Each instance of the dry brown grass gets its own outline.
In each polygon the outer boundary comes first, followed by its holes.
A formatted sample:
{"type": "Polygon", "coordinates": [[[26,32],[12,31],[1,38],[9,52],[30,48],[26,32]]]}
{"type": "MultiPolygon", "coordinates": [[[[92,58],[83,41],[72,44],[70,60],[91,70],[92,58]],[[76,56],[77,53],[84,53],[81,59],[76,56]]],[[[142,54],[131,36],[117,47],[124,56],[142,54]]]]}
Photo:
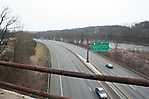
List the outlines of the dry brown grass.
{"type": "MultiPolygon", "coordinates": [[[[47,48],[44,45],[40,44],[36,44],[36,42],[32,40],[33,36],[34,35],[29,33],[25,32],[27,33],[17,33],[16,36],[17,39],[16,40],[14,43],[15,44],[10,44],[14,47],[10,47],[14,50],[12,53],[14,62],[26,64],[30,64],[38,66],[42,66],[46,67],[48,66],[48,62],[47,58],[48,52],[47,48]]],[[[44,74],[37,72],[30,71],[17,69],[11,68],[6,68],[2,66],[0,66],[0,80],[6,81],[15,84],[20,85],[22,86],[31,88],[39,90],[46,90],[47,80],[47,74],[44,74]]]]}
{"type": "Polygon", "coordinates": [[[48,55],[47,57],[48,51],[48,50],[43,44],[39,43],[38,42],[34,50],[34,55],[30,57],[30,59],[32,63],[33,64],[38,65],[36,64],[41,65],[47,65],[47,63],[44,63],[48,61],[48,57],[47,59],[48,55]]]}
{"type": "MultiPolygon", "coordinates": [[[[30,57],[31,63],[32,65],[41,66],[48,67],[48,50],[43,44],[37,43],[35,48],[34,51],[35,51],[34,55],[30,57]]],[[[47,84],[47,74],[45,74],[37,72],[32,72],[31,75],[35,75],[33,76],[36,78],[32,79],[31,83],[37,82],[39,83],[35,84],[35,88],[38,87],[43,90],[47,89],[45,88],[47,84]]],[[[33,84],[32,88],[34,86],[33,84]]]]}
{"type": "Polygon", "coordinates": [[[116,61],[121,64],[123,64],[123,66],[128,68],[134,71],[136,71],[140,74],[142,74],[148,76],[149,76],[149,62],[148,57],[149,59],[149,53],[145,52],[137,53],[138,52],[133,52],[125,50],[119,50],[115,51],[113,50],[112,54],[111,58],[112,57],[111,59],[116,61]]]}

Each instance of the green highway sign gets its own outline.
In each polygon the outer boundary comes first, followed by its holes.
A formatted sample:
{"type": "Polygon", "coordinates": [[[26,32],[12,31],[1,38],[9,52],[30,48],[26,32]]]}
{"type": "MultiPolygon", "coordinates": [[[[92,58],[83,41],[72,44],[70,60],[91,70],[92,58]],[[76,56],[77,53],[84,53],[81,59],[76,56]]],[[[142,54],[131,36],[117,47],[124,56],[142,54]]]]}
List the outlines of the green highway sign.
{"type": "Polygon", "coordinates": [[[105,51],[109,50],[109,42],[108,41],[104,41],[103,39],[103,41],[97,40],[98,41],[94,41],[89,44],[89,48],[94,52],[99,51],[105,51]]]}

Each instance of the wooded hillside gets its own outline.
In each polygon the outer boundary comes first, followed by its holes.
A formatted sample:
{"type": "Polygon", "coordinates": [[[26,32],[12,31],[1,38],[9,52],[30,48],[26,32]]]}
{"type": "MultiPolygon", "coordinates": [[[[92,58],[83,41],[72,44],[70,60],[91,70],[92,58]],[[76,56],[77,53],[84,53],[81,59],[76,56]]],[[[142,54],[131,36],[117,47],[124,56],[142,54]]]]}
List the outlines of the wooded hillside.
{"type": "Polygon", "coordinates": [[[108,26],[94,26],[82,28],[70,29],[61,30],[57,30],[42,32],[37,33],[36,36],[37,37],[58,40],[62,40],[70,42],[73,42],[75,40],[83,40],[87,38],[91,40],[100,39],[106,39],[106,35],[107,35],[107,39],[111,40],[109,41],[126,42],[138,44],[149,44],[149,21],[145,21],[143,22],[142,22],[135,24],[130,27],[126,26],[114,25],[108,26]]]}

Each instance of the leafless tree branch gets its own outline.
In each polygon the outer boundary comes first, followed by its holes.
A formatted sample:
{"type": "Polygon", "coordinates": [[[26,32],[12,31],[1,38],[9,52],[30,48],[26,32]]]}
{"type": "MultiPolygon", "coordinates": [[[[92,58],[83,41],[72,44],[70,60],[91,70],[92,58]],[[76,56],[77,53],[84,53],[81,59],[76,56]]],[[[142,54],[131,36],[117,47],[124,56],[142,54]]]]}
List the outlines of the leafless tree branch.
{"type": "Polygon", "coordinates": [[[0,55],[5,48],[9,39],[9,28],[11,27],[15,27],[12,25],[16,23],[18,19],[16,17],[10,16],[9,8],[4,8],[0,14],[0,55]]]}

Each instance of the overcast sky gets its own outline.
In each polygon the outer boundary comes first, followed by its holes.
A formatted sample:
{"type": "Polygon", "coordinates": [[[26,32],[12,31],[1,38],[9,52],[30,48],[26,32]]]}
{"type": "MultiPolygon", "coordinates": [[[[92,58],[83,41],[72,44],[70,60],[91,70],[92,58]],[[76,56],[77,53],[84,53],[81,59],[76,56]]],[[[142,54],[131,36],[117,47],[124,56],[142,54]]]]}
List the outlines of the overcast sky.
{"type": "Polygon", "coordinates": [[[126,25],[131,24],[136,22],[140,22],[145,20],[149,20],[149,0],[0,0],[0,8],[8,6],[15,15],[19,17],[24,25],[24,30],[29,30],[33,31],[61,29],[67,29],[74,28],[91,26],[112,25],[126,25]]]}

